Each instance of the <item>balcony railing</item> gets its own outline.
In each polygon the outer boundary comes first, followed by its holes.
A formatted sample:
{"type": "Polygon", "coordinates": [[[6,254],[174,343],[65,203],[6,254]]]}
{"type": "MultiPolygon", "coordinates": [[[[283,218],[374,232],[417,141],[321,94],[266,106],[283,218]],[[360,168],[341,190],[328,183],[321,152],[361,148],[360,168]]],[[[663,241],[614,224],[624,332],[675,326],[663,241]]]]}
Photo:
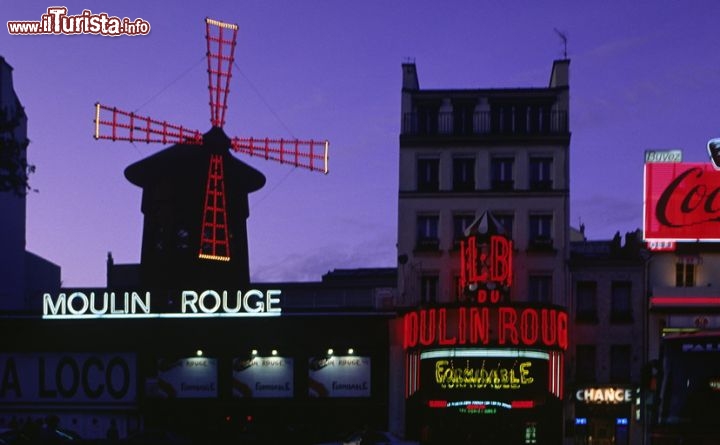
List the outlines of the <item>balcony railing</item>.
{"type": "Polygon", "coordinates": [[[406,113],[403,117],[402,135],[446,135],[450,136],[489,135],[547,135],[564,134],[568,132],[568,118],[567,111],[545,111],[531,115],[522,113],[498,113],[490,111],[461,114],[449,112],[439,112],[435,113],[421,112],[406,113]]]}

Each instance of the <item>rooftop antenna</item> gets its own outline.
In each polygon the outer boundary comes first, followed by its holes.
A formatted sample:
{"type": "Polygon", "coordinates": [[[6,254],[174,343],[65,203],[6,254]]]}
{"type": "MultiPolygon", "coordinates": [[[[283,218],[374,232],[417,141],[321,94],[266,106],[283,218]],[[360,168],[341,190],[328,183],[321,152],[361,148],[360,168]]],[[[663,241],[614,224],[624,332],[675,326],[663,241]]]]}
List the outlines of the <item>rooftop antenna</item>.
{"type": "Polygon", "coordinates": [[[564,46],[563,55],[564,59],[567,59],[567,34],[563,32],[562,32],[556,28],[554,28],[555,33],[556,32],[563,42],[563,48],[564,46]]]}

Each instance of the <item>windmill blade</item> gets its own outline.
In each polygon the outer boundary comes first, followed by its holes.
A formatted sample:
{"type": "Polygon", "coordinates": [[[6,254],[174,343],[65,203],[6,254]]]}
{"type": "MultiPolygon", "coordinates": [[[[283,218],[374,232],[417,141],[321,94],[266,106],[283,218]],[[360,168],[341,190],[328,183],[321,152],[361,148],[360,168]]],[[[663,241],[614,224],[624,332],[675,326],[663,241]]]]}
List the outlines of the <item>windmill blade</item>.
{"type": "Polygon", "coordinates": [[[210,100],[211,122],[214,127],[223,127],[225,120],[225,115],[227,107],[227,99],[236,43],[238,29],[238,25],[206,18],[206,30],[208,75],[210,100]]]}
{"type": "Polygon", "coordinates": [[[236,137],[231,140],[231,146],[234,151],[249,155],[296,166],[328,174],[328,156],[329,144],[327,140],[322,142],[311,140],[303,141],[295,139],[290,140],[262,138],[240,138],[236,137]]]}
{"type": "Polygon", "coordinates": [[[203,136],[199,131],[172,124],[121,110],[96,103],[95,118],[95,139],[121,140],[125,141],[168,144],[177,143],[199,145],[203,144],[203,136]]]}

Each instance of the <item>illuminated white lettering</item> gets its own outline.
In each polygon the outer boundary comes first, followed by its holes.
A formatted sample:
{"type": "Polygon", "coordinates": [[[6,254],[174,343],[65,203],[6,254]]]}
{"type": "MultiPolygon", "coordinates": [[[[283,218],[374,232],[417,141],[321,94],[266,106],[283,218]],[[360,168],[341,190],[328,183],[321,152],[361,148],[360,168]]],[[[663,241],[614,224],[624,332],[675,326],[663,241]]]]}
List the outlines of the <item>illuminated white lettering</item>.
{"type": "Polygon", "coordinates": [[[58,298],[55,304],[53,304],[52,295],[48,293],[43,294],[43,315],[56,315],[65,314],[66,310],[66,295],[63,293],[59,294],[58,298]]]}
{"type": "Polygon", "coordinates": [[[281,290],[268,290],[266,294],[267,296],[267,312],[277,312],[277,313],[281,312],[281,308],[275,306],[280,304],[280,300],[281,290]]]}
{"type": "Polygon", "coordinates": [[[251,290],[247,291],[243,299],[243,304],[247,312],[251,312],[255,313],[264,311],[265,306],[262,300],[263,295],[262,295],[261,291],[257,290],[251,290]],[[250,297],[254,297],[259,298],[255,306],[251,306],[248,301],[250,297]]]}
{"type": "MultiPolygon", "coordinates": [[[[207,290],[201,293],[199,302],[201,310],[205,313],[214,313],[220,308],[221,304],[221,299],[220,295],[216,292],[212,290],[207,290]],[[208,297],[209,297],[215,300],[212,306],[208,307],[205,302],[208,297]]],[[[227,294],[228,293],[224,292],[223,296],[226,300],[227,294]]]]}
{"type": "Polygon", "coordinates": [[[67,303],[67,307],[70,313],[76,315],[83,314],[87,311],[89,306],[89,302],[87,296],[80,292],[73,292],[68,298],[67,303]],[[81,304],[80,309],[78,309],[74,306],[73,302],[77,301],[79,300],[81,304]]]}
{"type": "Polygon", "coordinates": [[[187,307],[191,307],[193,314],[198,312],[196,305],[198,298],[198,294],[193,291],[186,290],[182,292],[182,313],[187,313],[187,307]]]}

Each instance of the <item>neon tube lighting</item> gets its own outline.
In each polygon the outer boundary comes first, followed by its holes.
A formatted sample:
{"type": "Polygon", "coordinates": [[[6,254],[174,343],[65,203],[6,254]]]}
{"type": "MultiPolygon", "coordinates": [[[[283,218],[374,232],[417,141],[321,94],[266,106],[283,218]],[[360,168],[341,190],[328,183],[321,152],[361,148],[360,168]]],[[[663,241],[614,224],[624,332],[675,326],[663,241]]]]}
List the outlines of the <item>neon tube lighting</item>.
{"type": "Polygon", "coordinates": [[[438,350],[424,351],[420,353],[421,360],[426,359],[454,357],[485,357],[508,358],[533,358],[545,360],[549,360],[550,354],[547,352],[531,350],[514,350],[492,349],[442,349],[438,350]]]}

